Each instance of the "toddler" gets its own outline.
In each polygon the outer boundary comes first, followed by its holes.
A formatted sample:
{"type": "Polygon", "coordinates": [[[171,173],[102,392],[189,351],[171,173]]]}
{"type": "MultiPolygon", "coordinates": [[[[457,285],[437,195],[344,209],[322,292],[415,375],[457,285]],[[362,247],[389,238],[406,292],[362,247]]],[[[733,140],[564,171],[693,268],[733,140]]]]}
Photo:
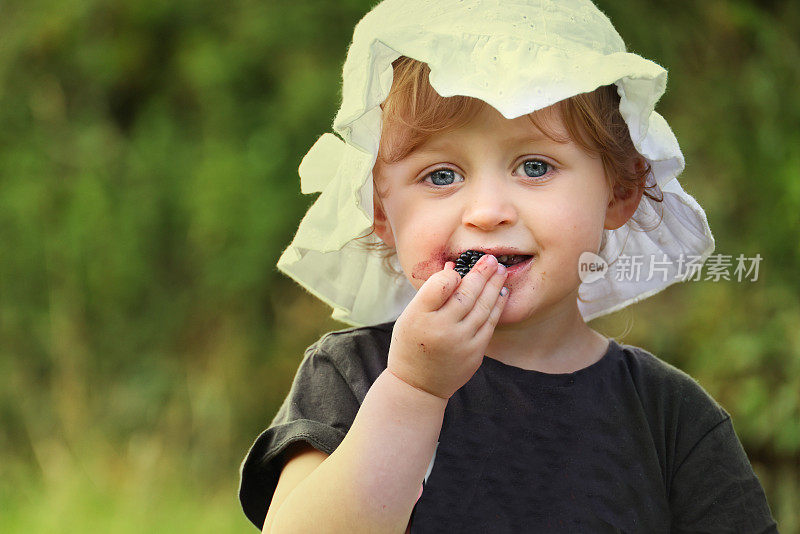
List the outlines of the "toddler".
{"type": "Polygon", "coordinates": [[[265,532],[508,533],[531,532],[777,532],[764,493],[736,436],[729,415],[690,377],[640,348],[621,344],[591,329],[586,322],[654,294],[687,276],[685,257],[704,262],[715,246],[704,211],[676,180],[685,163],[671,129],[653,107],[665,90],[666,72],[658,65],[629,52],[609,21],[589,0],[384,0],[359,22],[343,70],[343,99],[331,133],[322,136],[299,165],[303,193],[321,192],[277,266],[334,309],[334,316],[354,327],[326,335],[307,350],[289,393],[271,425],[257,439],[242,464],[240,498],[247,517],[265,532]],[[468,251],[481,258],[463,277],[453,266],[468,251]],[[641,260],[639,276],[624,276],[623,255],[641,260]]]}

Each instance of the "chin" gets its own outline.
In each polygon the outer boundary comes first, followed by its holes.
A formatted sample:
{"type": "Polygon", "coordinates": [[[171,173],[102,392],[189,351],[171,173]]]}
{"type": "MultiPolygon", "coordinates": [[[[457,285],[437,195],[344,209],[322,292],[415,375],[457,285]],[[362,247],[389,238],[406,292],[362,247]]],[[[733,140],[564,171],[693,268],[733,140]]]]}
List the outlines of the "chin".
{"type": "Polygon", "coordinates": [[[536,311],[537,310],[533,309],[514,306],[513,303],[509,302],[502,312],[498,322],[498,326],[515,324],[523,322],[535,315],[536,311]]]}

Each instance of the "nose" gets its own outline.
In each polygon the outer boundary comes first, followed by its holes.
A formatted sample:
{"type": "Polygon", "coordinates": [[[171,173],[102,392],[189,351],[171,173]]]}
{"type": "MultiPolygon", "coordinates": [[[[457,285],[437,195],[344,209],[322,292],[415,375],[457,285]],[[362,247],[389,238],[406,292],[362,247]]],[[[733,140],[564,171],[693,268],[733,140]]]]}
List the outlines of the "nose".
{"type": "Polygon", "coordinates": [[[514,201],[502,180],[487,180],[476,180],[472,182],[467,201],[463,214],[462,223],[466,226],[479,229],[485,231],[489,231],[500,226],[511,226],[518,221],[518,213],[514,201]]]}

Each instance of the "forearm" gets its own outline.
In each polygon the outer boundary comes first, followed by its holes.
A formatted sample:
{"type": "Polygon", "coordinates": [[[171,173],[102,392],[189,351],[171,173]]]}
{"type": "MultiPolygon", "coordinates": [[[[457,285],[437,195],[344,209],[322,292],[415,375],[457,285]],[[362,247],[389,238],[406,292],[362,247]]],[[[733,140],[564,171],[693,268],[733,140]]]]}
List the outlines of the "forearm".
{"type": "Polygon", "coordinates": [[[276,534],[303,532],[404,532],[438,440],[447,401],[412,387],[385,370],[369,390],[349,432],[336,450],[310,475],[292,491],[275,515],[271,533],[276,534]]]}

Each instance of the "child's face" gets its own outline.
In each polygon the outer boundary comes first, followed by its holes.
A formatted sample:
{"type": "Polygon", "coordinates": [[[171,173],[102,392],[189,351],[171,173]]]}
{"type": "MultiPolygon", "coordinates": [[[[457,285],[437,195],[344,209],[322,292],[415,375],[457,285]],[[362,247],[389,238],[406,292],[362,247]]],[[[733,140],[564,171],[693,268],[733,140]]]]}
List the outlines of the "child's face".
{"type": "MultiPolygon", "coordinates": [[[[561,144],[549,139],[538,131],[526,116],[508,120],[490,106],[484,106],[475,119],[463,127],[435,135],[400,161],[391,164],[379,163],[374,170],[376,189],[381,193],[375,212],[375,233],[388,245],[396,249],[399,262],[412,285],[418,289],[430,275],[444,268],[445,261],[453,261],[465,250],[478,250],[497,255],[519,255],[523,261],[509,266],[506,285],[510,290],[510,297],[501,317],[501,323],[513,323],[576,306],[579,255],[584,251],[598,252],[604,226],[620,226],[607,217],[611,195],[600,158],[586,153],[573,143],[561,144]]],[[[566,136],[560,118],[553,117],[558,123],[559,134],[566,136]]]]}

